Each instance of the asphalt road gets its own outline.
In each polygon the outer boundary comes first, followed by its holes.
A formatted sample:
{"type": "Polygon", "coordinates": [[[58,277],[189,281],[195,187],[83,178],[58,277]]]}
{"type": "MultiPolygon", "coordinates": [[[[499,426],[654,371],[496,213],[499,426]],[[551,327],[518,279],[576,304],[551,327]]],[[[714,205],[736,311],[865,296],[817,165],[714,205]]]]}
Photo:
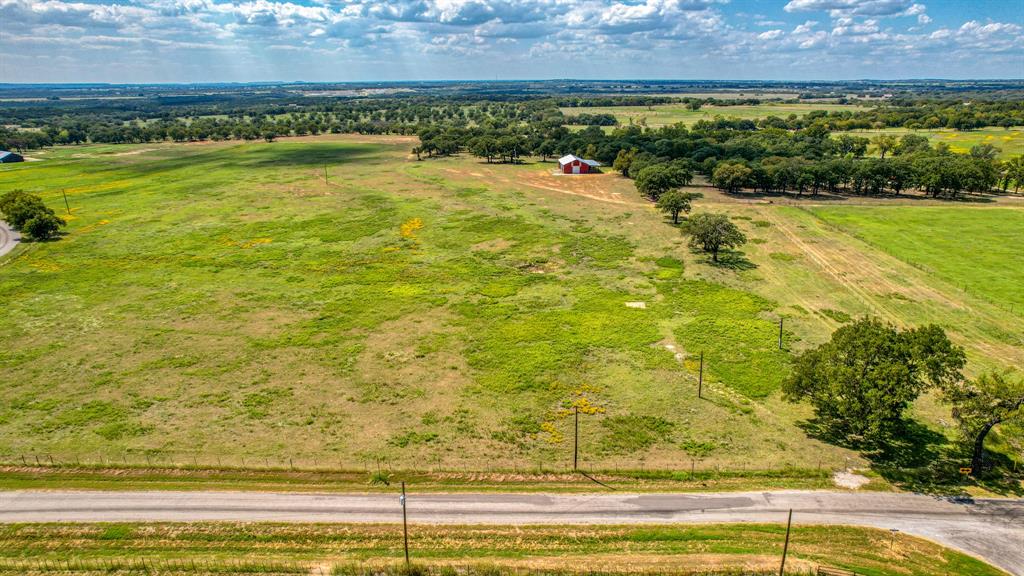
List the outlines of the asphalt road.
{"type": "Polygon", "coordinates": [[[14,248],[20,240],[20,236],[17,232],[10,228],[6,222],[0,221],[0,256],[2,256],[14,249],[14,248]]]}
{"type": "MultiPolygon", "coordinates": [[[[794,524],[847,524],[892,529],[921,536],[980,557],[1017,575],[1024,575],[1024,500],[974,499],[953,499],[911,494],[790,491],[782,492],[684,494],[596,494],[592,495],[532,494],[409,494],[409,522],[449,524],[579,524],[785,522],[787,510],[794,509],[794,524]]],[[[400,522],[401,514],[398,495],[216,492],[165,492],[13,491],[0,493],[0,522],[195,521],[359,522],[400,522]]]]}

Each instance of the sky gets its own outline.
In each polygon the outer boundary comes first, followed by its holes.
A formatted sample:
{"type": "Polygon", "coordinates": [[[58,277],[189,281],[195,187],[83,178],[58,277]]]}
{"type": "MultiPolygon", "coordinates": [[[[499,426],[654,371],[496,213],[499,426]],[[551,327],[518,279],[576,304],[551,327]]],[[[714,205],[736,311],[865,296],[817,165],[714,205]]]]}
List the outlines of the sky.
{"type": "Polygon", "coordinates": [[[168,82],[355,81],[579,78],[584,79],[726,79],[805,80],[944,78],[1024,78],[1024,0],[631,0],[0,0],[0,83],[59,82],[159,83],[168,82]]]}

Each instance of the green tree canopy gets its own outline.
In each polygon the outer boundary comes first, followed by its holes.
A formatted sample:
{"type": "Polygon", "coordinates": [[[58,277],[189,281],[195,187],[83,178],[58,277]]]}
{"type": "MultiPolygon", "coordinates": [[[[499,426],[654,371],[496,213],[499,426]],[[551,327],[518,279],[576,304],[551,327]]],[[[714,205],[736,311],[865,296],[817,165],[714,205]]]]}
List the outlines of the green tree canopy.
{"type": "Polygon", "coordinates": [[[873,149],[880,153],[880,157],[884,159],[887,153],[893,151],[899,143],[897,137],[891,134],[879,134],[870,140],[873,148],[873,149]]]}
{"type": "Polygon", "coordinates": [[[981,473],[985,465],[985,454],[984,443],[987,436],[996,425],[1013,420],[1024,420],[1024,380],[1009,372],[992,372],[983,374],[974,380],[951,383],[944,388],[944,398],[953,405],[952,414],[959,427],[963,440],[971,446],[972,456],[972,468],[975,474],[981,473]]]}
{"type": "Polygon", "coordinates": [[[712,254],[713,261],[717,263],[720,250],[734,248],[746,243],[746,236],[729,219],[725,214],[701,213],[690,217],[686,231],[690,234],[690,246],[699,248],[712,254]]]}
{"type": "Polygon", "coordinates": [[[62,226],[66,225],[63,219],[59,218],[50,208],[46,207],[41,198],[18,189],[0,196],[0,211],[5,219],[11,226],[24,232],[28,237],[38,240],[44,240],[54,237],[62,226]]]}
{"type": "Polygon", "coordinates": [[[743,164],[724,162],[717,165],[712,174],[712,184],[717,187],[727,192],[732,193],[738,191],[749,184],[752,174],[752,170],[743,164]]]}
{"type": "Polygon", "coordinates": [[[630,177],[630,168],[637,153],[637,148],[624,149],[624,148],[619,150],[613,163],[613,169],[621,172],[623,176],[630,177]]]}
{"type": "Polygon", "coordinates": [[[672,216],[673,224],[678,224],[680,211],[688,213],[691,209],[691,202],[696,196],[696,194],[685,192],[678,190],[670,190],[659,197],[656,205],[658,209],[672,216]]]}
{"type": "Polygon", "coordinates": [[[795,358],[792,373],[783,383],[783,392],[789,401],[807,400],[811,403],[821,424],[831,433],[852,441],[875,445],[883,443],[902,428],[904,411],[926,389],[936,386],[946,389],[962,379],[961,371],[966,362],[963,349],[951,343],[941,328],[934,325],[902,330],[873,318],[864,318],[836,330],[828,342],[800,354],[795,358]]]}
{"type": "Polygon", "coordinates": [[[692,181],[693,174],[680,167],[668,164],[654,164],[644,168],[636,174],[635,183],[639,192],[652,199],[656,200],[667,191],[687,185],[692,181]]]}

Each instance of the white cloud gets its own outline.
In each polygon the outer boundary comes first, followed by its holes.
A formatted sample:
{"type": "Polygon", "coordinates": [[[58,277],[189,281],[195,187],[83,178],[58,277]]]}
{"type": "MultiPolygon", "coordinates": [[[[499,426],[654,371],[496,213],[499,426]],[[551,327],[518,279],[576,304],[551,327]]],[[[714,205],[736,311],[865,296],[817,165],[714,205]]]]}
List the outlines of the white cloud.
{"type": "Polygon", "coordinates": [[[807,20],[802,24],[795,27],[792,34],[804,34],[809,32],[819,23],[816,21],[807,20]]]}
{"type": "MultiPolygon", "coordinates": [[[[790,0],[783,9],[788,13],[823,12],[830,19],[827,28],[811,18],[789,29],[781,10],[765,14],[729,13],[730,4],[719,0],[384,0],[0,0],[0,48],[17,60],[36,58],[79,64],[51,72],[56,79],[91,79],[90,74],[134,74],[143,69],[147,79],[181,70],[261,75],[275,73],[274,64],[291,79],[304,72],[336,79],[355,65],[366,65],[361,74],[372,76],[382,71],[450,77],[453,73],[489,77],[496,61],[503,69],[517,67],[526,77],[550,76],[552,54],[570,54],[602,61],[601,70],[625,76],[726,76],[749,65],[749,75],[786,74],[795,67],[818,70],[831,77],[853,67],[889,63],[909,77],[945,58],[962,60],[974,72],[980,64],[1001,71],[1024,59],[1020,24],[976,17],[937,29],[907,28],[906,17],[921,26],[933,23],[925,5],[911,0],[790,0]],[[130,46],[132,52],[105,54],[102,62],[78,56],[83,49],[130,46]]],[[[13,78],[36,78],[37,72],[17,67],[13,78]]]]}

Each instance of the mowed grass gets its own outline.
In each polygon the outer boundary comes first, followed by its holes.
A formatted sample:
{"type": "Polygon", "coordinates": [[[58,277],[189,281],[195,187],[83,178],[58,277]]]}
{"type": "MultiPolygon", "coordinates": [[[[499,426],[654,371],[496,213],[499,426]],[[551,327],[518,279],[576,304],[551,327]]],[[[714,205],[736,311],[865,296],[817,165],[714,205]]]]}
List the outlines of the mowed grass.
{"type": "Polygon", "coordinates": [[[613,114],[621,125],[644,124],[650,127],[657,127],[681,123],[691,125],[701,120],[713,120],[717,117],[757,120],[773,116],[786,118],[791,115],[802,116],[817,110],[831,111],[856,110],[861,108],[855,105],[824,103],[802,103],[796,104],[767,103],[758,105],[717,106],[710,105],[704,106],[697,110],[691,110],[683,104],[663,104],[648,106],[569,107],[559,109],[566,115],[571,116],[581,114],[613,114]]]}
{"type": "MultiPolygon", "coordinates": [[[[111,566],[145,562],[162,574],[193,573],[192,564],[222,572],[273,573],[312,573],[361,574],[368,569],[398,568],[403,560],[402,529],[397,525],[284,524],[250,523],[129,524],[23,524],[0,526],[0,572],[7,566],[23,567],[21,573],[47,572],[56,562],[79,569],[93,566],[105,574],[111,566]]],[[[748,524],[672,526],[434,526],[413,524],[408,528],[412,558],[417,567],[435,570],[445,567],[476,569],[487,574],[573,573],[580,569],[590,573],[626,574],[643,573],[676,574],[777,574],[786,528],[781,524],[748,524]]],[[[866,576],[968,574],[975,576],[999,575],[1004,573],[975,559],[920,538],[882,530],[841,526],[797,526],[793,527],[787,556],[787,573],[814,573],[818,565],[850,569],[866,576]]]]}
{"type": "Polygon", "coordinates": [[[871,138],[879,134],[889,134],[899,137],[905,134],[915,134],[929,138],[933,145],[940,142],[948,144],[953,152],[964,154],[969,153],[971,147],[981,144],[990,144],[1000,149],[999,158],[1004,160],[1014,157],[1024,155],[1024,128],[1018,127],[1008,128],[987,127],[978,130],[958,131],[952,129],[920,130],[913,130],[902,128],[888,128],[880,130],[862,130],[833,133],[836,135],[845,133],[863,137],[871,138]]]}
{"type": "Polygon", "coordinates": [[[1024,210],[1016,208],[966,208],[962,206],[909,208],[904,207],[814,207],[811,212],[828,223],[954,286],[1014,308],[1024,315],[1024,238],[1024,210]]]}
{"type": "Polygon", "coordinates": [[[696,259],[678,233],[631,193],[600,201],[576,193],[598,181],[625,192],[632,184],[616,176],[572,184],[549,175],[551,165],[488,166],[471,157],[414,162],[409,138],[320,137],[272,143],[69,147],[37,155],[46,160],[0,169],[0,191],[19,187],[38,194],[61,213],[65,191],[72,209],[66,236],[55,242],[24,245],[0,262],[1,332],[0,362],[0,454],[53,454],[60,460],[142,462],[146,454],[161,462],[267,459],[359,468],[381,461],[394,468],[500,469],[567,466],[571,461],[572,405],[590,406],[581,419],[581,462],[596,468],[688,468],[694,458],[709,466],[837,466],[850,453],[807,438],[796,425],[808,410],[780,402],[777,390],[788,366],[788,353],[776,349],[774,302],[686,272],[696,259]],[[705,399],[696,398],[697,355],[705,352],[705,399]]]}

